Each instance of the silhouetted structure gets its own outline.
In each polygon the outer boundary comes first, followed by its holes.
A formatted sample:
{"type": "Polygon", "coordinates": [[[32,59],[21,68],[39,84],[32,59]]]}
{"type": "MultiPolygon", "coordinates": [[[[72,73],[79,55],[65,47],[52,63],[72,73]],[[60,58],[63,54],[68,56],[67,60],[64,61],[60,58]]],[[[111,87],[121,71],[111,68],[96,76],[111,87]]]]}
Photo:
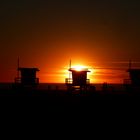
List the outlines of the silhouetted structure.
{"type": "Polygon", "coordinates": [[[19,73],[20,71],[20,76],[16,77],[15,79],[15,83],[18,84],[24,85],[27,86],[25,85],[34,86],[39,84],[39,78],[36,78],[36,72],[40,70],[37,68],[18,68],[19,73]]]}
{"type": "Polygon", "coordinates": [[[140,85],[140,69],[136,68],[132,68],[132,63],[133,62],[129,61],[129,69],[127,71],[129,74],[129,79],[124,79],[124,83],[127,85],[130,85],[132,87],[139,87],[140,85]]]}
{"type": "Polygon", "coordinates": [[[130,69],[128,70],[130,79],[132,85],[136,86],[140,86],[140,69],[130,69]]]}
{"type": "Polygon", "coordinates": [[[69,72],[73,73],[72,74],[72,78],[69,77],[68,79],[67,77],[65,82],[67,86],[68,90],[71,89],[75,89],[86,90],[88,88],[90,83],[90,79],[87,79],[87,72],[91,72],[87,69],[83,69],[79,71],[75,70],[77,69],[71,68],[70,67],[69,72]]]}

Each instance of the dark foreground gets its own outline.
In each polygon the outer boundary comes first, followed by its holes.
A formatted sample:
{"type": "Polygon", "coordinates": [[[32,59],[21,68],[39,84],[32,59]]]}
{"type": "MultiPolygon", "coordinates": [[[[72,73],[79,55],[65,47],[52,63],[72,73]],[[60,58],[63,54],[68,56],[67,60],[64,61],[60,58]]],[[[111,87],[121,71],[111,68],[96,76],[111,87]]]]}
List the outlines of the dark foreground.
{"type": "MultiPolygon", "coordinates": [[[[88,127],[87,126],[90,125],[89,129],[91,130],[95,127],[95,130],[103,131],[107,131],[108,126],[113,132],[112,128],[119,126],[119,130],[122,129],[122,124],[127,125],[133,124],[137,124],[139,120],[140,116],[140,96],[139,92],[105,92],[99,91],[81,92],[83,93],[76,92],[72,93],[62,90],[39,90],[22,89],[17,90],[0,90],[0,120],[3,122],[5,127],[5,122],[9,124],[13,127],[15,124],[15,122],[19,124],[17,128],[21,128],[23,126],[30,131],[29,124],[33,127],[38,129],[42,128],[41,123],[45,128],[49,126],[49,130],[52,126],[52,130],[57,129],[54,131],[59,131],[62,127],[66,132],[68,128],[73,130],[75,129],[77,133],[76,125],[85,131],[88,127]],[[35,127],[39,124],[40,127],[35,127]],[[86,124],[86,127],[82,126],[86,124]]],[[[11,132],[11,127],[10,130],[11,132]]]]}
{"type": "Polygon", "coordinates": [[[106,110],[106,111],[110,110],[114,111],[115,109],[127,111],[128,110],[132,110],[139,109],[140,105],[140,95],[139,91],[118,91],[114,92],[100,91],[85,91],[79,92],[81,91],[70,92],[63,90],[42,90],[28,89],[24,89],[8,90],[4,89],[0,91],[0,100],[1,108],[14,109],[25,109],[30,110],[28,109],[35,110],[33,109],[38,110],[38,109],[46,111],[90,111],[92,112],[93,110],[98,111],[96,110],[101,111],[106,110]]]}

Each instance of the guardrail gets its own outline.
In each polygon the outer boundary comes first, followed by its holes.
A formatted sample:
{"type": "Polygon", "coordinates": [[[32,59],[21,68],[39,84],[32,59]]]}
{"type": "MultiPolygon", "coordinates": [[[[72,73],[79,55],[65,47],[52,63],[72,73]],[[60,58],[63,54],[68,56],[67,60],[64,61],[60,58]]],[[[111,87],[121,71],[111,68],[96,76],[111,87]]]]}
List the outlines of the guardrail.
{"type": "MultiPolygon", "coordinates": [[[[71,78],[66,78],[65,80],[65,84],[69,85],[73,84],[73,79],[71,78]]],[[[90,79],[86,79],[86,85],[89,85],[90,83],[90,79]]]]}
{"type": "MultiPolygon", "coordinates": [[[[20,77],[17,77],[15,78],[15,82],[16,84],[22,84],[22,79],[20,77]]],[[[39,78],[33,78],[34,83],[33,84],[39,84],[39,78]]],[[[23,83],[24,84],[24,83],[23,83]]],[[[32,83],[31,84],[32,84],[32,83]]]]}
{"type": "Polygon", "coordinates": [[[127,85],[125,84],[129,85],[128,84],[130,85],[131,83],[131,79],[124,79],[123,82],[123,84],[127,85]]]}

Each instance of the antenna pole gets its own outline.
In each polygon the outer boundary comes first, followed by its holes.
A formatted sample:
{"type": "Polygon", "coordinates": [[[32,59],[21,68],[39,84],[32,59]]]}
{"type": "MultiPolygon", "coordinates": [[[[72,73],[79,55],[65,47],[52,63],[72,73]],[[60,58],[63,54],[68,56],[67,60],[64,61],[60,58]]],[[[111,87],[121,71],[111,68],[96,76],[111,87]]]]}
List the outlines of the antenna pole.
{"type": "MultiPolygon", "coordinates": [[[[70,58],[69,69],[70,70],[71,68],[71,60],[70,58]]],[[[69,70],[69,80],[71,77],[71,73],[69,70]]]]}
{"type": "Polygon", "coordinates": [[[71,60],[70,58],[70,63],[69,67],[71,70],[71,60]]]}
{"type": "Polygon", "coordinates": [[[19,57],[18,56],[17,68],[17,75],[19,79],[19,69],[20,65],[19,61],[19,57]]]}

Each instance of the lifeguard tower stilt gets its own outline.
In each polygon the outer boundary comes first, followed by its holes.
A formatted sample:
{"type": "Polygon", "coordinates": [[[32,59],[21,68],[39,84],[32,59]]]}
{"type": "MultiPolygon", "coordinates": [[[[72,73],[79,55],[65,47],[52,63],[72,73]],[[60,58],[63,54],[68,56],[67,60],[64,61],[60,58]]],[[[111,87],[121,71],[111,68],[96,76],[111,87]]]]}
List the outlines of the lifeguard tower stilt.
{"type": "Polygon", "coordinates": [[[80,70],[76,70],[75,68],[71,68],[71,61],[70,64],[70,68],[68,69],[72,77],[69,76],[69,78],[67,78],[66,77],[65,82],[67,86],[67,89],[70,90],[76,90],[85,91],[89,88],[90,84],[90,79],[87,79],[87,73],[90,72],[87,68],[84,68],[80,70]]]}

